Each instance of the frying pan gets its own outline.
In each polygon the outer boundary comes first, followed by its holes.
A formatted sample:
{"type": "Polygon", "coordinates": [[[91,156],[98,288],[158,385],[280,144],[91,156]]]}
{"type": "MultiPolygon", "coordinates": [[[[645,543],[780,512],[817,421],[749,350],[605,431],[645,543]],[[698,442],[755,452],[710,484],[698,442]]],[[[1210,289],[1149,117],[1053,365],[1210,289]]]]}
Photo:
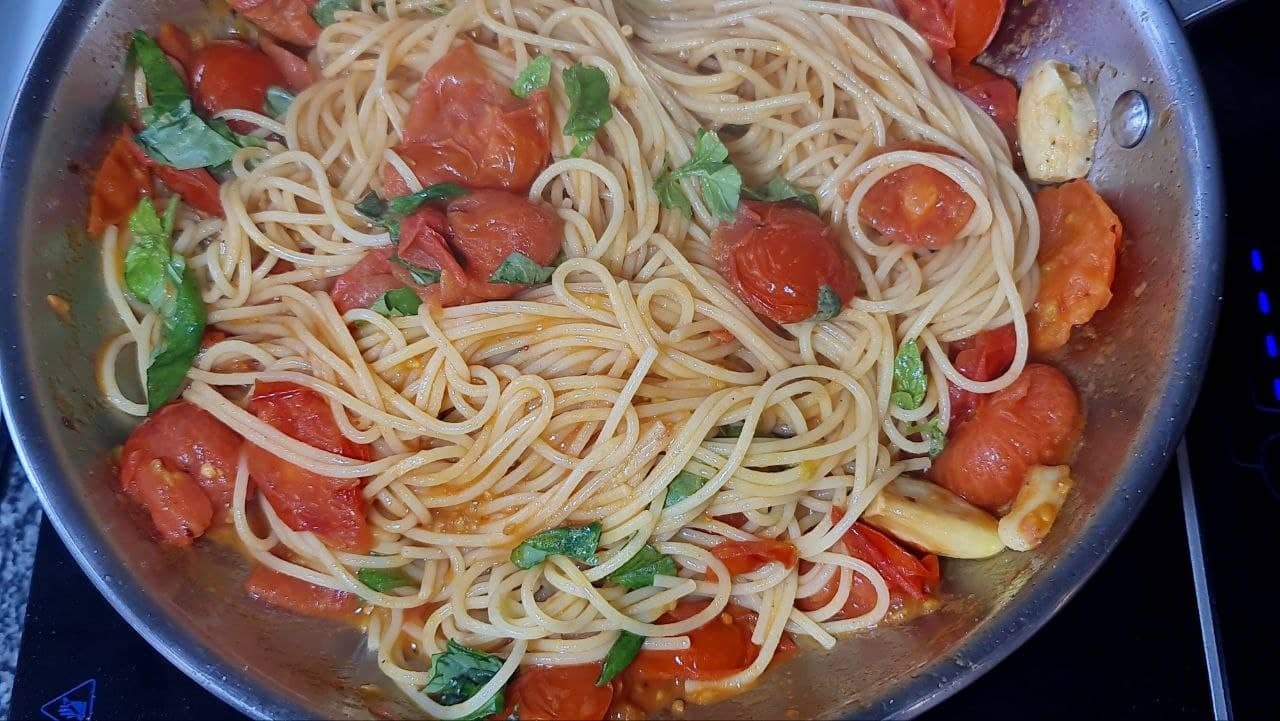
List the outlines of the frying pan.
{"type": "MultiPolygon", "coordinates": [[[[1217,0],[1029,0],[1009,3],[1011,12],[988,58],[997,69],[1020,79],[1035,58],[1056,57],[1084,71],[1104,123],[1092,179],[1127,226],[1112,302],[1056,361],[1076,380],[1088,409],[1083,451],[1074,469],[1079,483],[1048,541],[1035,552],[947,564],[947,602],[940,611],[910,624],[847,639],[830,652],[808,652],[768,675],[760,688],[714,707],[689,707],[691,717],[781,718],[789,711],[805,716],[911,716],[942,700],[1000,661],[1051,617],[1101,563],[1137,514],[1171,456],[1192,407],[1212,338],[1221,281],[1223,214],[1217,151],[1201,82],[1179,24],[1224,3],[1217,0]]],[[[368,718],[372,712],[419,716],[378,672],[356,630],[268,610],[247,599],[239,586],[247,572],[238,554],[212,543],[177,552],[150,541],[116,491],[109,458],[132,424],[100,402],[91,363],[105,336],[117,332],[99,277],[98,246],[84,236],[88,173],[105,149],[104,116],[122,76],[126,32],[168,20],[197,23],[205,9],[197,0],[64,0],[30,67],[4,137],[0,168],[0,330],[0,365],[4,407],[16,447],[54,526],[99,591],[158,651],[206,688],[251,717],[368,718]],[[46,302],[53,293],[72,302],[64,320],[46,302]]]]}

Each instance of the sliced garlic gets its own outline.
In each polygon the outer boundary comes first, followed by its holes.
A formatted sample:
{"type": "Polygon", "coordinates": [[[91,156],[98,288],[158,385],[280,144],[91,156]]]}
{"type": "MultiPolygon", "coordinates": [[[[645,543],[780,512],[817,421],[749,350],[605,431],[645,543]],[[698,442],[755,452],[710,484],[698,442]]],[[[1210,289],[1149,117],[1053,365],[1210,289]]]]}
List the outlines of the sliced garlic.
{"type": "Polygon", "coordinates": [[[1041,183],[1056,184],[1086,176],[1090,169],[1099,132],[1097,111],[1082,78],[1066,64],[1052,60],[1044,60],[1033,66],[1024,83],[1018,105],[1018,135],[1027,172],[1031,180],[1041,183]]]}
{"type": "Polygon", "coordinates": [[[999,538],[1006,547],[1018,551],[1026,551],[1037,547],[1047,536],[1073,484],[1069,466],[1033,466],[1028,472],[1023,485],[1016,497],[1011,510],[999,521],[998,528],[999,538]]]}
{"type": "Polygon", "coordinates": [[[970,504],[955,494],[933,483],[903,476],[896,479],[876,496],[861,517],[867,523],[907,543],[943,557],[971,559],[986,558],[1003,550],[1004,546],[997,534],[997,521],[984,511],[970,504]]]}

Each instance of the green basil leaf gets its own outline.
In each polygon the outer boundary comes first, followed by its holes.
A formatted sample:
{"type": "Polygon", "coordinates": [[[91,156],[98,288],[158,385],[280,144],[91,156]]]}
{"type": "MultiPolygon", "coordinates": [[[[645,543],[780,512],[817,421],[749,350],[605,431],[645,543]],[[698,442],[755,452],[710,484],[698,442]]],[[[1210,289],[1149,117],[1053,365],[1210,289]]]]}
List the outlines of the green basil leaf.
{"type": "Polygon", "coordinates": [[[578,143],[569,157],[580,157],[595,137],[597,131],[612,118],[613,110],[609,100],[609,88],[607,76],[598,68],[579,63],[565,69],[562,74],[566,94],[570,102],[569,112],[563,130],[563,135],[578,138],[578,143]]]}
{"type": "Polygon", "coordinates": [[[318,0],[310,13],[313,19],[322,27],[327,27],[336,21],[335,14],[340,11],[347,11],[356,10],[358,6],[358,0],[318,0]]]}
{"type": "Polygon", "coordinates": [[[190,100],[183,100],[177,107],[153,119],[146,128],[134,137],[153,159],[178,169],[190,169],[217,166],[230,161],[238,148],[236,144],[220,135],[192,111],[190,100]]]}
{"type": "Polygon", "coordinates": [[[737,168],[730,164],[726,164],[714,173],[702,176],[700,180],[702,193],[709,209],[717,217],[722,220],[731,220],[735,217],[740,198],[740,192],[742,185],[742,178],[737,168]]]}
{"type": "Polygon", "coordinates": [[[654,182],[654,189],[662,207],[677,210],[687,218],[692,216],[692,206],[676,176],[671,170],[661,174],[654,182]]]}
{"type": "Polygon", "coordinates": [[[421,299],[411,288],[403,287],[388,291],[379,298],[370,308],[375,312],[388,318],[413,316],[417,315],[418,310],[422,303],[421,299]]]}
{"type": "Polygon", "coordinates": [[[843,308],[844,302],[836,291],[830,285],[822,284],[819,289],[816,313],[810,320],[815,321],[825,321],[834,318],[843,308]]]}
{"type": "Polygon", "coordinates": [[[266,141],[254,136],[241,134],[237,133],[231,129],[227,122],[219,118],[217,118],[208,122],[209,127],[220,136],[242,148],[252,147],[265,148],[267,147],[266,141]]]}
{"type": "Polygon", "coordinates": [[[296,96],[288,90],[279,86],[270,86],[266,92],[263,111],[269,116],[277,119],[286,115],[296,96]]]}
{"type": "MultiPolygon", "coordinates": [[[[429,679],[423,690],[434,697],[440,704],[449,706],[461,703],[471,698],[489,681],[496,675],[503,665],[502,659],[494,655],[469,648],[449,639],[445,651],[432,655],[429,679]]],[[[504,705],[504,695],[500,690],[476,712],[464,719],[477,719],[486,718],[501,711],[504,705]]]]}
{"type": "Polygon", "coordinates": [[[415,586],[414,581],[398,569],[362,568],[356,574],[357,580],[374,591],[382,593],[398,588],[415,586]]]}
{"type": "MultiPolygon", "coordinates": [[[[441,270],[429,268],[417,265],[405,260],[397,255],[393,254],[389,259],[390,262],[395,263],[407,269],[414,283],[421,286],[431,285],[439,282],[441,277],[441,270]]],[[[415,315],[417,311],[415,307],[414,311],[415,315]]]]}
{"type": "Polygon", "coordinates": [[[599,677],[595,684],[598,688],[604,686],[631,664],[638,654],[645,640],[643,636],[624,630],[622,630],[605,657],[599,677]]]}
{"type": "Polygon", "coordinates": [[[459,185],[452,183],[438,183],[426,187],[416,192],[406,195],[393,198],[387,201],[387,208],[389,212],[401,216],[407,216],[428,203],[446,201],[470,195],[471,191],[459,185]]]}
{"type": "Polygon", "coordinates": [[[512,94],[519,98],[525,98],[533,92],[548,85],[550,81],[552,66],[551,57],[544,55],[539,55],[530,61],[528,65],[520,71],[511,87],[512,94]]]}
{"type": "Polygon", "coordinates": [[[147,114],[156,117],[163,115],[177,108],[182,102],[190,99],[185,83],[174,69],[168,57],[153,39],[141,30],[133,32],[130,53],[142,70],[146,79],[151,109],[147,114]]]}
{"type": "Polygon", "coordinates": [[[595,555],[601,537],[602,527],[598,521],[586,526],[574,527],[561,527],[541,532],[520,543],[512,552],[510,557],[513,564],[522,569],[529,569],[541,563],[549,556],[560,555],[575,559],[591,565],[597,564],[598,560],[595,555]]]}
{"type": "Polygon", "coordinates": [[[742,188],[742,195],[752,200],[769,201],[795,201],[802,204],[813,213],[819,213],[818,201],[816,195],[799,189],[780,176],[775,176],[763,189],[742,188]]]}
{"type": "Polygon", "coordinates": [[[726,163],[729,153],[727,147],[715,133],[700,128],[695,135],[695,146],[691,159],[675,171],[682,177],[687,176],[708,175],[717,171],[726,163]]]}
{"type": "Polygon", "coordinates": [[[694,150],[690,160],[674,170],[663,173],[655,182],[654,187],[662,206],[679,210],[687,216],[691,214],[691,205],[676,180],[687,177],[697,178],[704,201],[714,215],[723,220],[730,220],[735,216],[742,192],[742,178],[738,170],[728,161],[728,149],[715,134],[700,128],[696,134],[694,150]]]}
{"type": "Polygon", "coordinates": [[[611,582],[629,589],[635,589],[652,586],[656,575],[675,576],[677,569],[674,559],[661,553],[651,545],[646,544],[631,558],[607,577],[611,582]]]}
{"type": "Polygon", "coordinates": [[[490,277],[489,282],[494,283],[524,285],[532,285],[546,283],[551,277],[555,271],[554,267],[540,265],[524,254],[517,251],[508,255],[490,277]]]}
{"type": "Polygon", "coordinates": [[[355,210],[367,218],[373,221],[380,221],[387,212],[387,204],[373,191],[369,191],[359,202],[355,204],[355,210]]]}
{"type": "Polygon", "coordinates": [[[669,484],[664,502],[664,508],[669,507],[684,500],[701,489],[709,479],[686,471],[681,471],[669,484]]]}
{"type": "MultiPolygon", "coordinates": [[[[124,269],[125,287],[139,300],[153,307],[164,301],[166,293],[165,282],[167,266],[170,260],[169,241],[172,230],[172,219],[167,211],[165,221],[157,214],[151,198],[144,196],[129,218],[129,228],[133,240],[126,254],[124,269]]],[[[175,215],[178,204],[174,202],[169,204],[175,215]]]]}
{"type": "Polygon", "coordinates": [[[936,459],[946,447],[946,433],[942,430],[940,419],[935,418],[926,423],[908,425],[903,429],[907,435],[918,433],[922,434],[930,442],[929,456],[936,459]]]}
{"type": "Polygon", "coordinates": [[[927,386],[925,367],[917,342],[912,340],[905,343],[895,358],[894,365],[893,390],[891,396],[891,402],[904,410],[913,410],[920,407],[926,394],[927,386]]]}

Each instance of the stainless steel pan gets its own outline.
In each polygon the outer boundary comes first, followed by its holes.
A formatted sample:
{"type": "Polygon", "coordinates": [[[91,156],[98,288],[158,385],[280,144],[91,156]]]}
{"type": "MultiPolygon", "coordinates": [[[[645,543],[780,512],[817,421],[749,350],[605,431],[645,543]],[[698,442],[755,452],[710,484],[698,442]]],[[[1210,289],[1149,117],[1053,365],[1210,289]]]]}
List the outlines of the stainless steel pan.
{"type": "MultiPolygon", "coordinates": [[[[780,719],[788,708],[807,716],[909,716],[942,700],[1002,659],[1044,623],[1096,569],[1134,518],[1169,459],[1192,405],[1209,347],[1218,303],[1223,215],[1217,154],[1201,82],[1178,23],[1220,2],[1169,0],[1016,0],[993,52],[994,62],[1018,77],[1035,58],[1053,56],[1085,69],[1105,121],[1094,178],[1127,227],[1113,302],[1092,324],[1094,338],[1077,338],[1062,362],[1086,396],[1088,415],[1084,451],[1076,468],[1079,486],[1048,542],[1035,552],[947,565],[949,601],[942,611],[905,627],[891,628],[843,642],[831,653],[804,653],[753,692],[713,708],[691,709],[692,716],[780,719]]],[[[161,19],[196,20],[203,8],[196,0],[64,0],[29,71],[4,139],[0,180],[0,364],[4,406],[17,447],[52,521],[86,573],[120,613],[168,659],[230,704],[255,717],[367,717],[383,683],[354,631],[274,612],[248,601],[239,586],[246,572],[237,556],[210,544],[175,553],[148,540],[113,489],[108,453],[124,438],[131,424],[99,401],[90,361],[115,323],[103,300],[96,245],[84,237],[88,173],[104,149],[103,116],[121,79],[125,34],[136,27],[155,28],[161,19]],[[72,300],[70,321],[61,320],[45,302],[50,293],[72,300]]],[[[391,706],[413,715],[388,689],[391,706]]]]}

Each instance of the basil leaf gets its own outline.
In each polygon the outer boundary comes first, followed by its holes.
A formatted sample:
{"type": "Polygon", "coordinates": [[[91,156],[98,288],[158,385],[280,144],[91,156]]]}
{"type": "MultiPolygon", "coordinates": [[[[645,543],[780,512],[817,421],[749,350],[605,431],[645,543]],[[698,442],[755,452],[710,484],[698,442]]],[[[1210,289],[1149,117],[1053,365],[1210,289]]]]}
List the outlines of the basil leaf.
{"type": "Polygon", "coordinates": [[[676,575],[676,564],[673,558],[661,553],[651,545],[646,544],[631,558],[619,568],[607,577],[611,582],[629,589],[637,589],[653,585],[655,575],[663,575],[672,576],[676,575]]]}
{"type": "Polygon", "coordinates": [[[928,453],[930,457],[936,459],[946,447],[946,433],[941,429],[940,419],[935,418],[926,423],[909,425],[904,428],[905,433],[910,434],[920,433],[929,440],[930,446],[928,453]]]}
{"type": "Polygon", "coordinates": [[[816,195],[799,189],[780,176],[776,176],[770,180],[764,188],[758,189],[742,188],[742,195],[752,200],[769,201],[785,201],[792,200],[802,204],[813,213],[819,213],[818,201],[816,195]]]}
{"type": "Polygon", "coordinates": [[[236,144],[220,135],[193,112],[190,100],[183,100],[177,107],[153,119],[146,128],[134,137],[153,159],[178,169],[190,169],[217,166],[229,161],[238,149],[236,144]]]}
{"type": "Polygon", "coordinates": [[[664,207],[678,209],[687,215],[692,214],[688,199],[676,181],[681,178],[690,177],[697,178],[704,201],[715,216],[723,220],[730,220],[735,216],[742,191],[742,178],[738,170],[728,161],[728,149],[715,134],[700,128],[696,134],[694,150],[690,160],[674,170],[664,173],[655,181],[654,189],[664,207]]]}
{"type": "Polygon", "coordinates": [[[362,568],[356,574],[357,580],[374,591],[382,593],[398,588],[417,585],[401,571],[396,569],[362,568]]]}
{"type": "Polygon", "coordinates": [[[917,342],[912,340],[905,343],[895,358],[894,365],[893,390],[890,398],[891,402],[904,410],[913,410],[920,407],[926,394],[927,385],[925,368],[917,342]]]}
{"type": "Polygon", "coordinates": [[[517,251],[508,255],[490,277],[489,282],[494,283],[524,285],[532,285],[546,283],[554,273],[555,267],[541,266],[527,256],[517,251]]]}
{"type": "Polygon", "coordinates": [[[612,118],[613,110],[609,100],[609,88],[607,76],[598,68],[579,63],[565,69],[562,74],[566,94],[570,102],[569,112],[563,130],[563,135],[578,138],[578,142],[569,157],[580,157],[593,140],[598,130],[612,118]]]}
{"type": "Polygon", "coordinates": [[[740,192],[742,184],[742,178],[737,168],[729,163],[714,173],[701,178],[701,189],[709,210],[717,217],[723,220],[731,220],[735,217],[740,198],[740,192]]]}
{"type": "Polygon", "coordinates": [[[810,321],[825,321],[834,318],[843,308],[844,302],[836,291],[830,285],[822,284],[819,288],[816,313],[810,321]]]}
{"type": "Polygon", "coordinates": [[[374,221],[380,221],[387,211],[387,204],[373,191],[371,191],[354,206],[356,211],[367,218],[374,221]]]}
{"type": "Polygon", "coordinates": [[[335,14],[340,11],[356,10],[358,4],[357,0],[318,0],[310,13],[313,19],[322,27],[327,27],[336,21],[335,14]]]}
{"type": "Polygon", "coordinates": [[[605,657],[599,677],[595,684],[598,688],[604,686],[631,664],[638,654],[645,640],[643,636],[624,630],[622,630],[605,657]]]}
{"type": "MultiPolygon", "coordinates": [[[[130,53],[144,73],[150,99],[150,112],[146,114],[156,118],[175,109],[184,101],[190,98],[183,80],[174,69],[168,57],[153,39],[145,33],[139,30],[133,32],[130,53]]],[[[144,118],[145,124],[152,124],[144,118]]]]}
{"type": "MultiPolygon", "coordinates": [[[[471,698],[489,681],[496,675],[503,665],[502,659],[494,655],[478,651],[449,640],[445,651],[432,655],[430,677],[423,690],[434,697],[440,704],[449,706],[461,703],[471,698]]],[[[500,690],[476,712],[468,716],[464,720],[487,718],[501,711],[504,705],[504,694],[500,690]]]]}
{"type": "Polygon", "coordinates": [[[530,61],[528,65],[520,71],[511,87],[512,94],[519,98],[525,98],[533,92],[548,85],[550,81],[552,66],[551,57],[544,55],[539,55],[530,61]]]}
{"type": "Polygon", "coordinates": [[[716,438],[739,438],[745,426],[745,421],[739,421],[734,423],[722,425],[718,427],[716,438]]]}
{"type": "Polygon", "coordinates": [[[669,484],[664,502],[664,508],[669,507],[684,500],[698,491],[710,479],[682,470],[669,484]]]}
{"type": "Polygon", "coordinates": [[[296,96],[288,90],[279,86],[270,86],[266,91],[263,111],[268,115],[277,119],[287,114],[290,107],[296,96]]]}
{"type": "MultiPolygon", "coordinates": [[[[410,273],[410,275],[415,284],[423,286],[431,285],[439,282],[441,277],[441,270],[429,268],[417,265],[405,260],[399,256],[393,254],[389,259],[390,262],[395,263],[407,269],[410,273]]],[[[415,315],[417,311],[415,307],[414,311],[415,315]]]]}
{"type": "Polygon", "coordinates": [[[676,172],[682,176],[703,175],[715,172],[727,161],[729,153],[727,148],[715,133],[700,128],[695,135],[695,144],[694,151],[690,160],[680,167],[676,172]]]}
{"type": "Polygon", "coordinates": [[[393,198],[387,201],[387,208],[389,212],[402,216],[407,216],[428,203],[446,201],[470,195],[471,191],[459,185],[452,183],[438,183],[426,187],[416,192],[406,195],[393,198]]]}
{"type": "Polygon", "coordinates": [[[132,242],[126,254],[124,275],[126,287],[138,300],[157,308],[165,299],[167,292],[165,284],[166,268],[171,258],[169,244],[179,203],[171,201],[163,219],[158,215],[151,199],[145,196],[128,219],[132,242]]]}
{"type": "Polygon", "coordinates": [[[412,316],[417,315],[418,310],[422,303],[421,299],[411,288],[404,287],[387,291],[369,308],[375,312],[388,318],[412,316]]]}
{"type": "Polygon", "coordinates": [[[692,216],[692,206],[676,176],[672,171],[665,171],[654,181],[654,189],[662,207],[679,211],[687,218],[692,216]]]}
{"type": "Polygon", "coordinates": [[[242,148],[252,147],[265,148],[267,147],[266,141],[254,136],[241,134],[237,133],[231,129],[227,122],[219,118],[217,118],[208,122],[209,127],[220,136],[242,148]]]}
{"type": "Polygon", "coordinates": [[[554,555],[566,556],[591,565],[597,564],[598,560],[595,555],[601,537],[602,527],[598,521],[586,526],[574,527],[561,527],[541,532],[520,543],[511,553],[510,557],[513,564],[522,569],[529,569],[541,563],[548,557],[554,555]]]}

